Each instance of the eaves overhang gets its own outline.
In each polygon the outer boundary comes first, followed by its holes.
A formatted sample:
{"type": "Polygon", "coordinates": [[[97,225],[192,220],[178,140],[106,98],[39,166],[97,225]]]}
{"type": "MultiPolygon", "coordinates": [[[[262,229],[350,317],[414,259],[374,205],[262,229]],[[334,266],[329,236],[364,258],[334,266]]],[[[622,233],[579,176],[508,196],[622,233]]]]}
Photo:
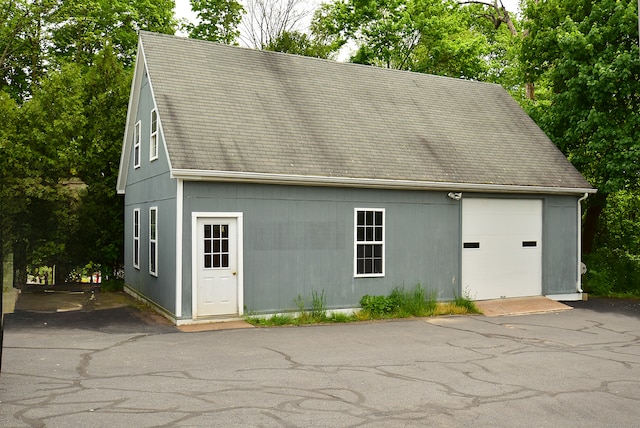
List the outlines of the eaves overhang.
{"type": "Polygon", "coordinates": [[[581,195],[587,193],[596,193],[597,189],[586,187],[582,188],[570,187],[512,185],[485,183],[466,183],[380,179],[341,177],[295,175],[248,172],[183,169],[173,169],[170,177],[187,181],[204,181],[250,183],[309,186],[348,187],[357,188],[373,188],[407,190],[430,190],[468,192],[491,193],[581,195]]]}

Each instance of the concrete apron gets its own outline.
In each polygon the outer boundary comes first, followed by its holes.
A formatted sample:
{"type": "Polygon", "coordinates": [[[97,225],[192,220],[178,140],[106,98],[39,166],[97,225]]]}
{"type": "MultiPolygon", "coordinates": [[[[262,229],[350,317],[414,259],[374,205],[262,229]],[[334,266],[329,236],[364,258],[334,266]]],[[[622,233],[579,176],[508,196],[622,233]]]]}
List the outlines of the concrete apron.
{"type": "Polygon", "coordinates": [[[524,315],[529,314],[562,311],[572,309],[571,307],[562,303],[555,301],[543,296],[533,296],[531,297],[513,298],[490,300],[476,301],[475,303],[485,316],[491,316],[524,315]]]}

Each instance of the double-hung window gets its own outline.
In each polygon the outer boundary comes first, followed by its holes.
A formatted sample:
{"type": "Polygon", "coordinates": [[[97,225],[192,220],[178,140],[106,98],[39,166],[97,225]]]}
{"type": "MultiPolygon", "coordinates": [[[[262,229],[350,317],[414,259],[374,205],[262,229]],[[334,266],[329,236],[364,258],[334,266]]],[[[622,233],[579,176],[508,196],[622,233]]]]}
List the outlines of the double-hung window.
{"type": "Polygon", "coordinates": [[[366,209],[356,208],[354,214],[355,231],[354,242],[355,247],[354,256],[354,273],[356,277],[384,276],[384,251],[385,227],[384,223],[385,209],[366,209]]]}
{"type": "Polygon", "coordinates": [[[134,209],[133,214],[133,266],[139,270],[140,246],[140,209],[134,209]]]}
{"type": "Polygon", "coordinates": [[[157,112],[154,108],[151,113],[151,125],[150,130],[151,128],[150,139],[150,160],[152,161],[158,158],[158,119],[157,112]]]}
{"type": "Polygon", "coordinates": [[[157,262],[158,258],[157,243],[157,207],[151,207],[149,213],[149,271],[151,275],[157,276],[157,262]]]}
{"type": "Polygon", "coordinates": [[[138,168],[141,166],[140,151],[140,140],[141,136],[140,135],[141,123],[139,120],[135,125],[134,129],[133,146],[134,168],[138,168]]]}

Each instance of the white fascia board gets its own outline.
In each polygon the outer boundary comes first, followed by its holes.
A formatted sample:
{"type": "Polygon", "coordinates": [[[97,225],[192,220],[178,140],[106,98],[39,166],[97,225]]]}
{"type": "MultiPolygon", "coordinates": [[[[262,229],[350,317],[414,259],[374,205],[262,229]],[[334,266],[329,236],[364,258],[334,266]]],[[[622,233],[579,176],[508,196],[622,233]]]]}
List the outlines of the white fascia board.
{"type": "Polygon", "coordinates": [[[596,193],[598,189],[588,188],[546,187],[536,186],[485,184],[399,180],[313,176],[221,171],[180,169],[176,169],[171,172],[172,178],[182,179],[186,181],[202,181],[235,182],[292,185],[375,188],[417,190],[433,190],[467,192],[498,193],[540,194],[562,194],[569,195],[589,193],[596,193]]]}
{"type": "MultiPolygon", "coordinates": [[[[167,143],[166,145],[162,121],[162,113],[158,107],[155,94],[153,83],[150,75],[148,72],[148,82],[149,88],[151,95],[153,104],[152,109],[155,109],[157,114],[158,138],[157,144],[161,144],[164,151],[166,160],[168,164],[170,171],[171,169],[171,159],[168,152],[167,143]]],[[[145,58],[144,60],[145,64],[145,69],[149,70],[148,69],[145,58]]]]}
{"type": "Polygon", "coordinates": [[[146,62],[143,48],[141,38],[139,38],[138,45],[138,50],[135,63],[134,75],[132,80],[128,107],[121,153],[116,189],[118,194],[124,194],[125,192],[131,150],[132,136],[133,130],[135,126],[135,120],[137,113],[139,101],[142,77],[146,68],[146,62]]]}

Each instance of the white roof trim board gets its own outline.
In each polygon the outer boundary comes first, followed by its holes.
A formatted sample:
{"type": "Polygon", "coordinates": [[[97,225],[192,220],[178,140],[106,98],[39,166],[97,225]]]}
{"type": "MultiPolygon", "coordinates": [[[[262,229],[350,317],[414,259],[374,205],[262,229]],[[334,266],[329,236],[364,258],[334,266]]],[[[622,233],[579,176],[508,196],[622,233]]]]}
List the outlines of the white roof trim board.
{"type": "Polygon", "coordinates": [[[352,178],[301,176],[283,175],[220,171],[198,170],[174,170],[171,178],[178,178],[187,181],[203,181],[236,182],[291,185],[324,186],[374,188],[417,190],[428,190],[478,192],[536,194],[558,194],[595,193],[595,188],[575,188],[503,185],[493,184],[470,184],[443,182],[432,182],[352,178]]]}
{"type": "MultiPolygon", "coordinates": [[[[138,96],[140,80],[137,75],[146,69],[154,94],[173,177],[186,180],[235,181],[283,184],[447,190],[489,192],[582,194],[596,192],[549,139],[503,88],[497,85],[249,49],[141,31],[132,99],[138,96]]],[[[124,193],[127,167],[121,164],[118,191],[124,193]]],[[[131,137],[126,132],[123,151],[131,150],[131,137]]],[[[128,117],[127,129],[133,126],[134,117],[128,117]]]]}

